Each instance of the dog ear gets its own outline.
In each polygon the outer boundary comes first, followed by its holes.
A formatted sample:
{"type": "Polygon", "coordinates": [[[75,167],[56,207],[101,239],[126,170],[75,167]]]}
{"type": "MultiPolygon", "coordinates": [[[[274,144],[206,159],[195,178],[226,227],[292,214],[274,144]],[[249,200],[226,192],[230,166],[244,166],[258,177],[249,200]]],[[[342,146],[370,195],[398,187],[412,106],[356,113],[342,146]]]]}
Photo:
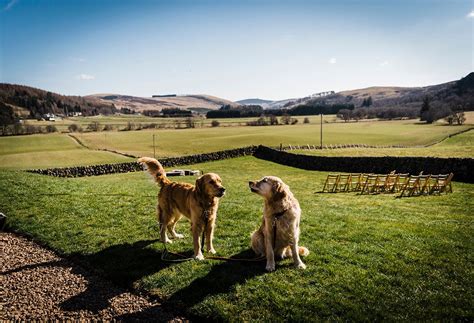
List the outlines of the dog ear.
{"type": "Polygon", "coordinates": [[[273,185],[272,190],[272,199],[275,201],[279,201],[283,199],[287,196],[286,187],[286,185],[282,183],[278,182],[277,182],[273,185]]]}
{"type": "Polygon", "coordinates": [[[202,176],[201,175],[196,181],[195,185],[198,196],[203,197],[205,196],[204,180],[202,176]]]}

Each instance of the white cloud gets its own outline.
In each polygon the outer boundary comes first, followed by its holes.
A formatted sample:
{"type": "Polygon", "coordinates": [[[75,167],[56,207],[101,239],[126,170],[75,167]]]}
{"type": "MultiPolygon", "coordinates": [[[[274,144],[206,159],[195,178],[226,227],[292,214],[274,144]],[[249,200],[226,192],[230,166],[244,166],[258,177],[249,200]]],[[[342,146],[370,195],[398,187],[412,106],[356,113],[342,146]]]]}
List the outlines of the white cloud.
{"type": "Polygon", "coordinates": [[[379,66],[382,67],[389,65],[389,62],[387,61],[383,61],[379,63],[379,66]]]}
{"type": "Polygon", "coordinates": [[[470,18],[474,18],[474,10],[473,10],[467,14],[467,17],[470,18]]]}
{"type": "Polygon", "coordinates": [[[8,3],[4,6],[3,11],[7,11],[11,9],[18,1],[19,0],[9,0],[11,1],[7,2],[8,3]]]}
{"type": "Polygon", "coordinates": [[[72,61],[76,62],[80,62],[81,63],[86,62],[86,59],[81,57],[70,57],[69,59],[72,61]]]}
{"type": "Polygon", "coordinates": [[[337,62],[336,58],[335,57],[331,57],[333,58],[330,58],[328,62],[330,63],[328,64],[336,64],[337,62]]]}
{"type": "Polygon", "coordinates": [[[95,78],[95,76],[94,75],[86,74],[79,74],[81,75],[77,75],[76,78],[80,80],[94,80],[95,78]]]}

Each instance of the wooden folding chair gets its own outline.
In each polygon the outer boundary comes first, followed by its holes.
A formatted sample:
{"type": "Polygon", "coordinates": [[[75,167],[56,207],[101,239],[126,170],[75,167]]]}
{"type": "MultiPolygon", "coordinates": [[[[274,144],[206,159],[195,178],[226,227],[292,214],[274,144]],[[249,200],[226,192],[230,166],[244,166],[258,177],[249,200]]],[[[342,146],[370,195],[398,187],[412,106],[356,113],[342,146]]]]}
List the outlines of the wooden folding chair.
{"type": "Polygon", "coordinates": [[[372,174],[360,174],[359,180],[354,189],[354,191],[357,191],[361,192],[364,186],[367,181],[368,177],[372,174]]]}
{"type": "Polygon", "coordinates": [[[361,183],[361,179],[363,175],[364,174],[357,173],[359,174],[350,174],[350,179],[348,191],[356,191],[360,190],[362,184],[361,183]]]}
{"type": "Polygon", "coordinates": [[[325,182],[323,188],[322,192],[335,192],[339,182],[339,176],[341,175],[335,174],[328,174],[325,182]]]}
{"type": "Polygon", "coordinates": [[[399,176],[399,174],[391,173],[387,175],[384,185],[384,192],[387,193],[393,193],[395,186],[398,182],[399,176]]]}
{"type": "Polygon", "coordinates": [[[351,181],[351,175],[349,174],[341,174],[340,176],[339,174],[339,179],[336,185],[335,192],[346,192],[349,190],[349,186],[351,181]]]}
{"type": "Polygon", "coordinates": [[[451,181],[454,175],[453,173],[449,173],[451,174],[447,174],[433,175],[432,177],[434,180],[432,185],[429,189],[429,194],[440,194],[443,192],[448,193],[448,192],[452,193],[452,188],[451,181]]]}
{"type": "Polygon", "coordinates": [[[379,174],[381,175],[377,175],[375,183],[373,189],[373,193],[379,193],[384,192],[385,188],[385,183],[388,177],[388,175],[387,175],[379,174]]]}
{"type": "Polygon", "coordinates": [[[361,194],[370,194],[374,192],[376,186],[378,175],[372,174],[368,174],[365,182],[363,185],[361,192],[361,194]]]}
{"type": "Polygon", "coordinates": [[[425,194],[429,194],[429,186],[431,175],[420,175],[419,178],[420,178],[419,183],[419,189],[417,193],[419,195],[425,194]]]}
{"type": "Polygon", "coordinates": [[[400,195],[397,197],[412,196],[419,188],[419,176],[413,175],[411,175],[401,189],[400,195]]]}
{"type": "Polygon", "coordinates": [[[404,174],[397,174],[398,177],[397,178],[392,190],[393,193],[397,193],[400,192],[407,183],[410,177],[408,173],[404,174]]]}

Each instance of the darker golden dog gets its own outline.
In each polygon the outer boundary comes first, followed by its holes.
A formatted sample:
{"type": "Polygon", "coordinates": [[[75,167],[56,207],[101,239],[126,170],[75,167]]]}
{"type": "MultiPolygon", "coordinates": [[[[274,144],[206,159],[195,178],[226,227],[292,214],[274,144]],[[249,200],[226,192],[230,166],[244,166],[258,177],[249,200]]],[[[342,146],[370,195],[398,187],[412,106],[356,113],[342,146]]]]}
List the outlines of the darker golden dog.
{"type": "Polygon", "coordinates": [[[209,173],[203,175],[196,180],[195,186],[187,183],[183,183],[173,182],[168,179],[162,165],[155,159],[146,157],[142,157],[138,161],[146,166],[147,170],[161,187],[158,197],[158,203],[157,210],[160,229],[161,241],[165,243],[171,242],[167,235],[166,230],[170,233],[173,238],[182,238],[182,235],[176,233],[175,228],[177,222],[183,215],[191,220],[191,229],[193,237],[194,253],[194,258],[200,260],[204,259],[201,250],[200,236],[205,229],[206,247],[208,252],[214,254],[215,250],[212,243],[219,200],[225,193],[225,189],[222,185],[221,179],[217,174],[209,173]]]}

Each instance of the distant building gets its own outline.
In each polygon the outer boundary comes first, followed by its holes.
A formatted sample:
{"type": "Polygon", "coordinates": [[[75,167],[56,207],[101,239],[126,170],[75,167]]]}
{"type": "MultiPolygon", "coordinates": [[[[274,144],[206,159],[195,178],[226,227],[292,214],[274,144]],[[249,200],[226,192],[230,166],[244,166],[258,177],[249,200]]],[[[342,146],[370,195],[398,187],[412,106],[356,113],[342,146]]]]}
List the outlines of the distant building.
{"type": "Polygon", "coordinates": [[[54,121],[56,120],[56,116],[55,115],[51,113],[48,113],[43,115],[44,120],[49,121],[54,121]]]}

